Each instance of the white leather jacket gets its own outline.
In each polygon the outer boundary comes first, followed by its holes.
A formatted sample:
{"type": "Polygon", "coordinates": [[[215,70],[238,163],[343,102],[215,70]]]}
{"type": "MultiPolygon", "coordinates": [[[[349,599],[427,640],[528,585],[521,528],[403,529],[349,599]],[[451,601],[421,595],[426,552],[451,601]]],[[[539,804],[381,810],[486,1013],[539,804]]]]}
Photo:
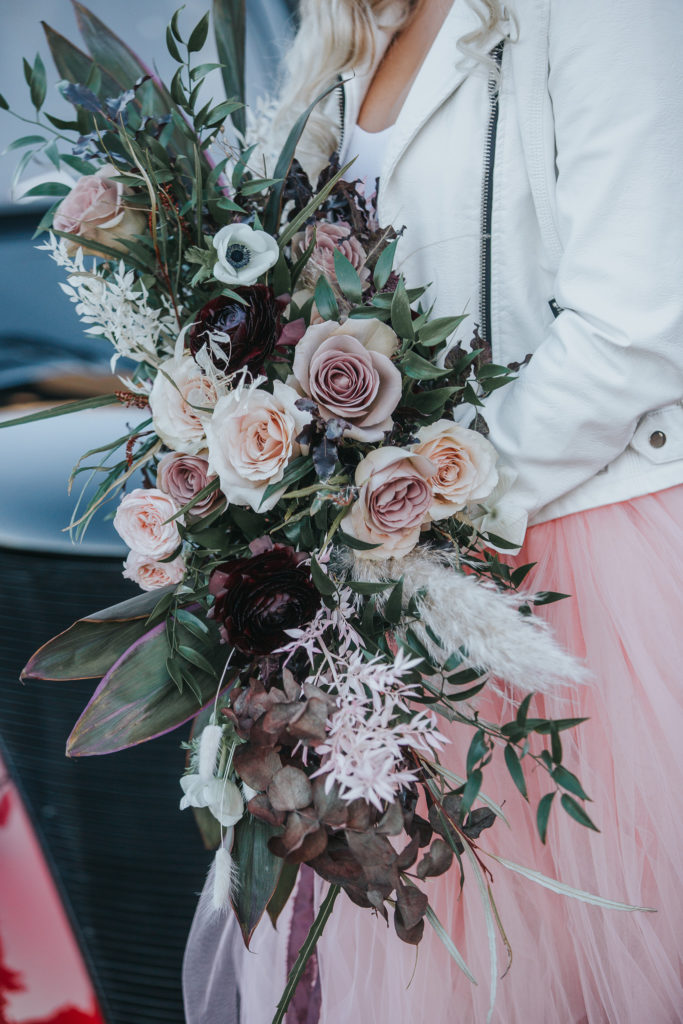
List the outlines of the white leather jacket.
{"type": "MultiPolygon", "coordinates": [[[[514,382],[489,397],[484,415],[493,441],[511,471],[512,485],[490,508],[485,525],[495,533],[520,543],[527,525],[683,483],[683,0],[512,0],[515,15],[485,43],[488,52],[504,37],[498,105],[490,91],[490,71],[458,51],[457,41],[479,23],[463,0],[456,0],[406,100],[384,153],[379,198],[380,221],[407,228],[399,247],[399,262],[410,283],[432,282],[429,294],[436,315],[471,312],[459,335],[468,342],[476,322],[491,345],[493,362],[507,364],[533,356],[514,382]]],[[[362,98],[388,40],[379,37],[375,63],[345,85],[344,132],[355,122],[362,98]]]]}

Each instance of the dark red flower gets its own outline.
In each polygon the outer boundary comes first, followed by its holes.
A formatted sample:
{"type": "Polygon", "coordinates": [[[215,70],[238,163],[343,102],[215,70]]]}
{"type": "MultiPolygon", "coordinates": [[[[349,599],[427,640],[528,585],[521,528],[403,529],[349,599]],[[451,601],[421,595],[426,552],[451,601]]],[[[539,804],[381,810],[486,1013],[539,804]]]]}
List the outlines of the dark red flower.
{"type": "Polygon", "coordinates": [[[276,298],[271,288],[258,284],[248,287],[239,287],[233,290],[244,299],[245,304],[224,296],[211,300],[200,311],[189,332],[189,347],[194,358],[205,345],[213,364],[224,373],[232,373],[245,367],[253,373],[259,370],[265,361],[274,351],[280,332],[280,319],[283,303],[276,298]]]}
{"type": "Polygon", "coordinates": [[[211,614],[217,623],[224,640],[244,653],[256,655],[267,654],[289,642],[286,630],[300,627],[312,619],[320,606],[321,598],[313,583],[309,568],[301,563],[309,556],[285,545],[275,544],[271,549],[250,558],[237,559],[219,566],[211,575],[209,589],[216,598],[211,614]]]}

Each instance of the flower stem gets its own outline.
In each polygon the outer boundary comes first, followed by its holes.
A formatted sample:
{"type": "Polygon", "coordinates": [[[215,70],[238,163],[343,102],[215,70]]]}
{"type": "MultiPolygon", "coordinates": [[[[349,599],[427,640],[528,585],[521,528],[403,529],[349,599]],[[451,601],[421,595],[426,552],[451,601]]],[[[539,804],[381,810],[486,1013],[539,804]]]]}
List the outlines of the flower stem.
{"type": "Polygon", "coordinates": [[[296,961],[289,975],[286,987],[280,1000],[272,1024],[282,1024],[287,1010],[310,957],[313,953],[327,921],[331,913],[336,899],[340,891],[340,886],[332,883],[326,896],[303,944],[296,961]]]}

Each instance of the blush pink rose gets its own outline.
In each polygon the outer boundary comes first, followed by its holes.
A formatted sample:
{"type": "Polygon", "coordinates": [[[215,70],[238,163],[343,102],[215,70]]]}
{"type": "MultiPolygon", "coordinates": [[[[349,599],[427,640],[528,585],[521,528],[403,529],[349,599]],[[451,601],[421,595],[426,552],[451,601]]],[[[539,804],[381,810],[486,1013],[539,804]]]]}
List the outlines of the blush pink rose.
{"type": "MultiPolygon", "coordinates": [[[[114,166],[107,165],[93,174],[82,176],[60,204],[55,213],[53,224],[55,230],[80,236],[83,240],[105,245],[120,251],[126,251],[126,246],[121,242],[145,231],[147,220],[145,212],[126,205],[125,198],[127,192],[122,185],[111,180],[120,173],[114,166]]],[[[77,243],[68,240],[67,248],[72,254],[79,247],[77,243]]],[[[85,252],[97,252],[83,245],[85,252]]]]}
{"type": "Polygon", "coordinates": [[[199,368],[192,357],[172,357],[161,363],[151,391],[149,400],[155,431],[169,448],[193,455],[206,447],[205,424],[217,400],[216,386],[199,368]]]}
{"type": "Polygon", "coordinates": [[[401,398],[402,388],[401,374],[390,358],[398,348],[398,338],[392,329],[378,320],[347,320],[342,324],[332,321],[309,327],[296,347],[290,384],[317,403],[321,416],[325,419],[336,417],[346,420],[350,425],[346,436],[368,442],[378,441],[393,425],[392,415],[401,398]]]}
{"type": "Polygon", "coordinates": [[[267,512],[279,501],[280,494],[276,492],[263,502],[263,496],[267,487],[280,481],[288,464],[301,451],[296,439],[310,419],[310,414],[297,409],[298,392],[279,381],[274,381],[272,394],[260,389],[237,389],[220,398],[206,427],[209,455],[209,470],[219,476],[221,489],[229,503],[251,506],[256,511],[267,512]]]}
{"type": "Polygon", "coordinates": [[[358,272],[362,282],[369,278],[369,269],[365,266],[367,255],[363,247],[353,234],[351,225],[346,220],[333,223],[321,221],[306,227],[304,231],[296,234],[292,242],[294,256],[300,256],[309,248],[315,232],[316,243],[306,267],[306,271],[309,277],[312,271],[317,271],[317,275],[324,274],[331,283],[336,283],[337,279],[334,261],[334,251],[340,251],[358,272]]]}
{"type": "Polygon", "coordinates": [[[419,443],[411,449],[417,454],[423,455],[435,464],[436,472],[432,480],[434,499],[430,512],[431,519],[438,520],[450,516],[474,502],[484,499],[490,495],[498,482],[497,453],[492,444],[479,433],[445,419],[421,428],[417,434],[419,443]]]}
{"type": "Polygon", "coordinates": [[[134,581],[142,590],[149,591],[181,582],[185,571],[185,564],[183,558],[179,557],[168,563],[156,561],[137,551],[130,551],[124,566],[123,577],[134,581]]]}
{"type": "MultiPolygon", "coordinates": [[[[157,487],[172,497],[181,508],[217,477],[208,475],[208,459],[201,456],[173,452],[167,454],[161,459],[157,468],[157,487]]],[[[188,513],[193,516],[201,517],[206,515],[225,499],[219,490],[215,490],[192,506],[188,513]]]]}
{"type": "Polygon", "coordinates": [[[425,457],[405,449],[393,447],[383,447],[370,452],[359,464],[356,471],[355,482],[359,490],[358,498],[343,522],[345,532],[359,540],[379,546],[370,550],[354,551],[356,557],[376,560],[407,555],[417,543],[422,525],[429,521],[429,510],[433,500],[431,480],[436,466],[425,457]]]}
{"type": "Polygon", "coordinates": [[[158,489],[147,489],[137,488],[122,498],[114,519],[114,526],[123,540],[133,551],[155,560],[161,560],[169,556],[179,547],[181,540],[176,521],[167,521],[179,511],[179,507],[171,497],[158,489]]]}

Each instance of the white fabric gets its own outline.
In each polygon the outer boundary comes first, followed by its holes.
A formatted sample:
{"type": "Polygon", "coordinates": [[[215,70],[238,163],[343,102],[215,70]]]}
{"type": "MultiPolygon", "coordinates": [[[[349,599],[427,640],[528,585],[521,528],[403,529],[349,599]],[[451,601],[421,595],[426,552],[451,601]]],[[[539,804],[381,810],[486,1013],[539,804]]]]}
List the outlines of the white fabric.
{"type": "Polygon", "coordinates": [[[355,158],[354,162],[345,177],[352,180],[360,180],[365,183],[365,193],[371,193],[375,191],[375,183],[380,174],[384,152],[388,144],[393,125],[377,132],[368,132],[355,123],[351,128],[342,149],[340,160],[342,165],[355,158]]]}
{"type": "MultiPolygon", "coordinates": [[[[517,477],[491,514],[490,529],[521,542],[526,520],[535,523],[683,483],[683,164],[683,8],[678,0],[572,0],[514,0],[518,37],[506,43],[502,68],[492,224],[492,360],[504,364],[534,354],[516,382],[490,397],[485,414],[492,440],[517,477]],[[660,448],[648,440],[656,429],[667,437],[660,448]],[[563,311],[555,319],[548,302],[553,298],[563,311]]],[[[430,281],[435,315],[470,312],[458,336],[467,342],[479,317],[479,268],[483,154],[489,106],[487,71],[457,49],[458,40],[479,23],[467,4],[455,3],[412,88],[383,151],[379,200],[379,221],[407,229],[399,244],[398,262],[411,284],[430,281]]],[[[346,84],[346,132],[354,123],[374,66],[359,73],[346,84]]],[[[388,40],[380,36],[375,56],[379,61],[388,40]]],[[[503,36],[500,31],[486,42],[487,51],[503,36]]]]}

